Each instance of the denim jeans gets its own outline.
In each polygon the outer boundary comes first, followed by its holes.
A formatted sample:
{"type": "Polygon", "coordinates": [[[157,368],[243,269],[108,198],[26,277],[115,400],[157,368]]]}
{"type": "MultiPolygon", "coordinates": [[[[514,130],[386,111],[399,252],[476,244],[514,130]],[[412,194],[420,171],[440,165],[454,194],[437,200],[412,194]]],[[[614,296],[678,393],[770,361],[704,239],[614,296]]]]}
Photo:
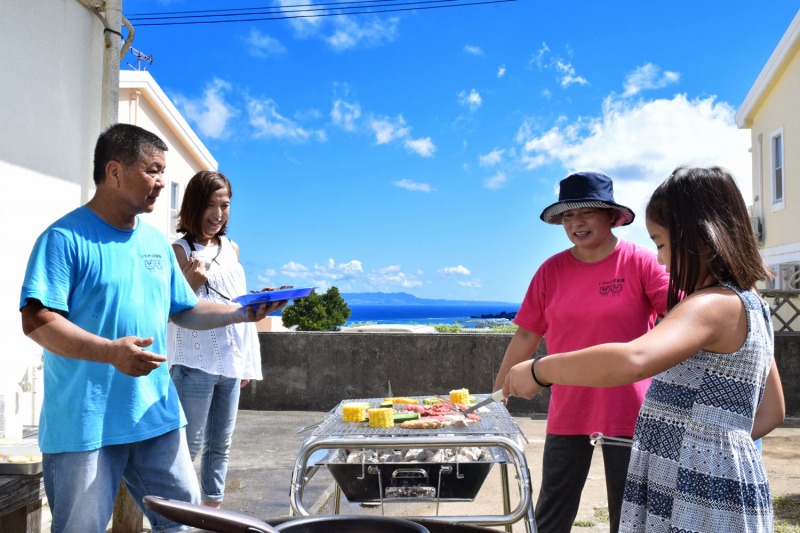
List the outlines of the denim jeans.
{"type": "Polygon", "coordinates": [[[184,432],[181,428],[147,440],[129,444],[113,445],[89,451],[43,454],[43,474],[46,494],[52,515],[51,533],[104,533],[111,517],[120,481],[124,479],[129,493],[146,515],[154,532],[177,531],[188,528],[141,507],[145,495],[154,495],[199,504],[199,492],[196,478],[189,456],[184,432]]]}
{"type": "Polygon", "coordinates": [[[187,419],[186,432],[189,450],[192,461],[200,454],[200,479],[201,501],[222,502],[224,497],[224,489],[229,457],[229,452],[236,420],[240,390],[240,379],[210,374],[200,370],[180,365],[173,365],[170,372],[187,419]]]}

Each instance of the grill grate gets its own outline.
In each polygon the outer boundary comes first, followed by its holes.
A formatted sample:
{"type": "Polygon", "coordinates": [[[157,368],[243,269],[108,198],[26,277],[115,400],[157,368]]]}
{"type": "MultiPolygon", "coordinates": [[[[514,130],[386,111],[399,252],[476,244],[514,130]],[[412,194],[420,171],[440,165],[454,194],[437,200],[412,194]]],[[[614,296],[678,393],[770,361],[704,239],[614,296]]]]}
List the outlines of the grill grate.
{"type": "MultiPolygon", "coordinates": [[[[322,422],[311,435],[318,437],[345,436],[362,436],[366,437],[383,436],[429,436],[456,435],[460,436],[473,435],[501,435],[513,438],[522,432],[501,402],[493,402],[475,413],[482,419],[462,427],[449,426],[433,429],[410,429],[402,428],[397,425],[391,428],[370,428],[367,422],[355,423],[342,421],[343,404],[353,402],[365,402],[375,406],[382,402],[382,398],[344,400],[326,415],[322,422]]],[[[479,401],[490,395],[475,395],[479,401]]],[[[414,397],[421,402],[424,397],[414,397]]]]}

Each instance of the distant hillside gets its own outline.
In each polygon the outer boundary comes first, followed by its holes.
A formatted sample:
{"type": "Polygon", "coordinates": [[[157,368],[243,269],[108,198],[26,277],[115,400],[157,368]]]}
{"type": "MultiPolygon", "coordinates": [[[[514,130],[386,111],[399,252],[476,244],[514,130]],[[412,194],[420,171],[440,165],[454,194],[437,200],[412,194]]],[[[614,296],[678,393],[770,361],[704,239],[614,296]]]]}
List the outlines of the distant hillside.
{"type": "Polygon", "coordinates": [[[391,293],[377,292],[367,292],[363,293],[342,293],[341,295],[348,305],[402,305],[406,306],[413,305],[461,306],[490,305],[496,306],[501,305],[506,305],[514,307],[518,307],[519,303],[491,301],[458,300],[436,299],[423,299],[404,292],[391,293]]]}

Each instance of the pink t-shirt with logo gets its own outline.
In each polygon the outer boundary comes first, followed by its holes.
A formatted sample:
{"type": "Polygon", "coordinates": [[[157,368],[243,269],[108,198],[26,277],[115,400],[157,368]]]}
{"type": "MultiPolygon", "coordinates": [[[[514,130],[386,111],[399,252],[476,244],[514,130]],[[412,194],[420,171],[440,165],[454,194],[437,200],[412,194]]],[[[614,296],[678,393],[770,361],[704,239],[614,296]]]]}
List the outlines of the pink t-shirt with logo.
{"type": "MultiPolygon", "coordinates": [[[[611,342],[626,342],[641,336],[653,327],[657,316],[665,313],[669,275],[658,262],[654,253],[627,241],[620,241],[613,253],[599,262],[585,263],[578,260],[567,250],[550,257],[536,272],[514,321],[519,326],[544,336],[548,353],[559,353],[611,342]]],[[[547,422],[547,433],[563,435],[587,435],[597,431],[610,436],[632,436],[639,410],[651,380],[647,379],[633,384],[608,388],[552,385],[547,422]]]]}

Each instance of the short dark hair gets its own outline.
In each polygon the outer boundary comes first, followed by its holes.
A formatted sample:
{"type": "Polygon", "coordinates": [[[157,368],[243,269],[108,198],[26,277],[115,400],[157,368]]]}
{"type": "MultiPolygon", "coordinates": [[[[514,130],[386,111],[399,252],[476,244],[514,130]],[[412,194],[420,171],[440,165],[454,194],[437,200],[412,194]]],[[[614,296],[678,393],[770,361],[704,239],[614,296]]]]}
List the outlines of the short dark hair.
{"type": "Polygon", "coordinates": [[[669,269],[670,273],[668,304],[669,310],[683,298],[696,290],[699,279],[700,266],[703,259],[701,247],[705,244],[712,250],[709,265],[710,271],[716,278],[746,290],[752,288],[758,280],[770,279],[772,275],[761,258],[743,197],[732,176],[727,170],[717,166],[707,168],[679,166],[655,191],[649,201],[646,211],[647,219],[667,229],[669,234],[671,252],[669,269]]]}
{"type": "MultiPolygon", "coordinates": [[[[217,171],[200,171],[195,174],[187,184],[178,216],[177,225],[177,232],[195,237],[202,236],[202,217],[212,194],[221,189],[226,188],[230,197],[234,196],[229,179],[222,173],[217,171]]],[[[217,235],[225,235],[227,231],[227,222],[221,228],[217,235]]]]}
{"type": "Polygon", "coordinates": [[[109,161],[118,161],[127,168],[144,158],[146,148],[151,147],[166,152],[168,148],[164,141],[157,135],[140,127],[129,124],[118,123],[111,126],[101,133],[95,146],[93,176],[95,184],[99,185],[105,178],[105,167],[109,161]]]}

